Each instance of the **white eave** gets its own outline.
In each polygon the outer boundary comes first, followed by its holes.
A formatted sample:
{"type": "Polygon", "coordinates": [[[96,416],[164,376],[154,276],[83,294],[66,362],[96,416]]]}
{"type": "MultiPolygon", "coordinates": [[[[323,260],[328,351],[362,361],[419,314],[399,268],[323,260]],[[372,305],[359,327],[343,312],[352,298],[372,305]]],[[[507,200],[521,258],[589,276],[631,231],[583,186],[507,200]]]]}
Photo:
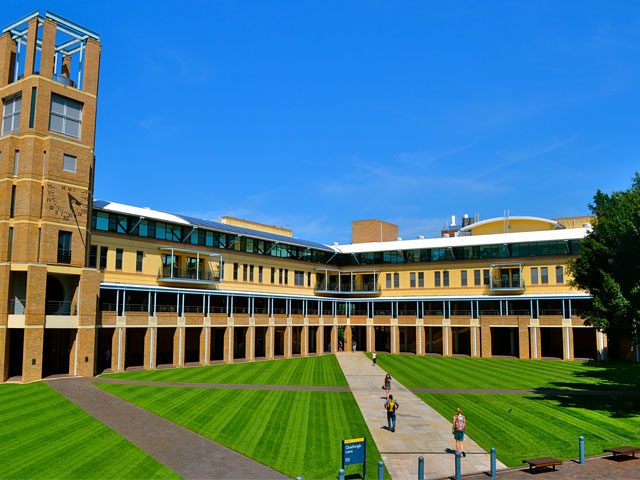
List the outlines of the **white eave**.
{"type": "Polygon", "coordinates": [[[159,220],[174,223],[185,225],[190,225],[190,223],[180,217],[164,212],[153,210],[149,208],[143,208],[112,202],[108,202],[106,206],[100,207],[101,210],[141,217],[148,219],[159,220]]]}
{"type": "Polygon", "coordinates": [[[494,234],[471,236],[448,237],[392,241],[386,242],[374,242],[338,245],[332,247],[337,253],[356,253],[411,250],[416,249],[448,248],[485,245],[506,244],[529,242],[575,240],[583,239],[589,232],[584,228],[552,230],[525,232],[494,234]]]}
{"type": "MultiPolygon", "coordinates": [[[[547,223],[559,229],[565,229],[565,227],[557,221],[545,218],[540,217],[528,216],[510,216],[507,220],[508,222],[513,221],[535,221],[540,222],[547,223]]],[[[502,223],[505,221],[504,217],[497,217],[480,221],[466,226],[460,229],[461,232],[467,232],[472,231],[476,227],[482,225],[493,223],[502,223]]]]}

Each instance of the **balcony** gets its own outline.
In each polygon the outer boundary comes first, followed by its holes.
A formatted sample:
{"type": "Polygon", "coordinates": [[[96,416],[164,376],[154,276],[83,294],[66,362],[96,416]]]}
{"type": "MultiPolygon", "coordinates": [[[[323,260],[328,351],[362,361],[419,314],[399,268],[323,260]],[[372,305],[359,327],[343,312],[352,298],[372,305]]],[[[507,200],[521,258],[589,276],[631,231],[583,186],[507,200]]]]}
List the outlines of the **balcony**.
{"type": "Polygon", "coordinates": [[[379,283],[377,278],[378,270],[365,270],[361,269],[355,270],[344,270],[325,268],[317,268],[316,283],[314,291],[319,294],[342,295],[376,295],[380,293],[379,283]]]}
{"type": "Polygon", "coordinates": [[[198,283],[211,284],[218,283],[221,281],[219,272],[215,272],[206,268],[181,268],[170,265],[164,265],[159,269],[158,279],[159,281],[168,282],[191,283],[198,283]]]}
{"type": "Polygon", "coordinates": [[[519,292],[525,290],[525,283],[522,274],[522,263],[501,263],[499,264],[491,264],[490,267],[491,270],[488,288],[493,292],[519,292]]]}
{"type": "Polygon", "coordinates": [[[348,294],[376,294],[380,292],[379,286],[372,282],[355,283],[355,284],[332,282],[317,282],[315,289],[316,293],[348,294]]]}
{"type": "Polygon", "coordinates": [[[73,302],[69,301],[47,301],[45,307],[45,314],[48,315],[64,316],[77,315],[77,306],[73,302]]]}
{"type": "Polygon", "coordinates": [[[525,290],[526,286],[524,280],[516,278],[506,280],[504,279],[492,279],[489,286],[490,290],[495,291],[521,291],[525,290]]]}
{"type": "Polygon", "coordinates": [[[71,262],[72,254],[71,250],[64,249],[60,248],[58,248],[57,257],[57,262],[60,263],[70,264],[71,262]]]}

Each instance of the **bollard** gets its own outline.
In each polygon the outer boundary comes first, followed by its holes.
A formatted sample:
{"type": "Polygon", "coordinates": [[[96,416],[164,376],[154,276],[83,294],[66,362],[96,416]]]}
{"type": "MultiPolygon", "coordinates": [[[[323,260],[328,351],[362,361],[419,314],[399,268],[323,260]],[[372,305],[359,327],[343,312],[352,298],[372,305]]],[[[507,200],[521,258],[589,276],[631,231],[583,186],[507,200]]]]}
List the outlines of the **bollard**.
{"type": "Polygon", "coordinates": [[[458,450],[455,453],[455,480],[461,480],[461,454],[458,450]]]}
{"type": "Polygon", "coordinates": [[[378,480],[384,480],[384,462],[381,460],[379,460],[378,463],[378,480]]]}
{"type": "Polygon", "coordinates": [[[490,451],[490,473],[491,479],[495,479],[496,477],[496,448],[492,447],[490,451]]]}
{"type": "Polygon", "coordinates": [[[584,436],[579,436],[579,464],[584,465],[585,463],[585,443],[584,436]]]}
{"type": "Polygon", "coordinates": [[[338,479],[341,480],[345,480],[345,474],[344,469],[339,469],[338,472],[338,479]]]}
{"type": "Polygon", "coordinates": [[[424,480],[424,457],[422,456],[421,455],[418,459],[418,480],[424,480]]]}

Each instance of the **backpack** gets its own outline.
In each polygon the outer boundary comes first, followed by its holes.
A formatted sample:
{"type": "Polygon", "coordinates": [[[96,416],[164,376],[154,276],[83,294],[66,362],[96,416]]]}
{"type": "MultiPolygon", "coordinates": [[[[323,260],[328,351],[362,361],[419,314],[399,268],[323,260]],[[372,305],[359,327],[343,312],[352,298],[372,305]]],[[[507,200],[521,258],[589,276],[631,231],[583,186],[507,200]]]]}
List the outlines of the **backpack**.
{"type": "Polygon", "coordinates": [[[389,400],[387,403],[387,411],[390,413],[395,413],[396,409],[397,411],[397,403],[393,400],[389,400]]]}
{"type": "Polygon", "coordinates": [[[456,415],[455,418],[455,430],[458,431],[465,431],[466,425],[466,421],[464,415],[456,415]]]}

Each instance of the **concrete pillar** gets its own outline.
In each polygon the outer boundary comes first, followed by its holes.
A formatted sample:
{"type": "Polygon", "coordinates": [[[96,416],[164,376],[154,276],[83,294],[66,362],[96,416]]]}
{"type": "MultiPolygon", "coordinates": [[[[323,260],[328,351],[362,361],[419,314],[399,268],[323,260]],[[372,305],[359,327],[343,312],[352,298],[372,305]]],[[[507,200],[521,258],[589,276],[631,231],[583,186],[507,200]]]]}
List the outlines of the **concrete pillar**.
{"type": "Polygon", "coordinates": [[[245,344],[245,357],[247,361],[251,361],[255,360],[255,326],[249,326],[246,331],[245,344]]]}
{"type": "Polygon", "coordinates": [[[344,331],[344,351],[347,352],[351,352],[352,350],[352,329],[350,325],[346,325],[344,331]]]}
{"type": "Polygon", "coordinates": [[[470,329],[471,351],[471,357],[480,357],[482,348],[481,344],[480,333],[480,327],[471,325],[470,329]]]}
{"type": "Polygon", "coordinates": [[[541,343],[540,327],[537,325],[533,325],[529,327],[529,335],[530,339],[529,343],[530,347],[530,355],[532,359],[541,359],[542,356],[541,343]]]}
{"type": "Polygon", "coordinates": [[[391,340],[390,345],[391,353],[397,354],[400,353],[400,331],[398,325],[391,325],[390,330],[391,340]]]}
{"type": "Polygon", "coordinates": [[[601,360],[606,360],[606,355],[607,341],[606,336],[601,329],[595,329],[596,341],[597,350],[598,354],[598,358],[601,360]]]}
{"type": "Polygon", "coordinates": [[[184,366],[185,360],[185,342],[186,332],[184,326],[178,326],[175,330],[174,336],[173,347],[173,365],[180,367],[184,366]]]}
{"type": "Polygon", "coordinates": [[[27,40],[24,73],[25,78],[33,74],[35,67],[36,44],[37,40],[38,17],[29,20],[28,25],[27,40]]]}
{"type": "Polygon", "coordinates": [[[481,336],[481,356],[484,358],[491,358],[492,354],[491,345],[491,330],[489,322],[481,320],[480,334],[481,336]]]}
{"type": "Polygon", "coordinates": [[[289,325],[285,327],[284,338],[284,357],[287,358],[291,357],[292,353],[292,326],[289,325]]]}
{"type": "Polygon", "coordinates": [[[367,352],[372,352],[376,351],[375,346],[375,327],[372,325],[368,325],[367,328],[367,352]]]}
{"type": "Polygon", "coordinates": [[[268,326],[266,330],[265,337],[265,359],[274,359],[274,326],[268,326]]]}
{"type": "Polygon", "coordinates": [[[527,359],[531,357],[530,351],[529,344],[530,346],[529,337],[529,327],[530,319],[525,317],[519,317],[518,325],[519,345],[519,359],[527,359]]]}
{"type": "Polygon", "coordinates": [[[415,327],[416,329],[416,355],[424,355],[426,349],[425,338],[424,325],[419,325],[415,327]]]}
{"type": "Polygon", "coordinates": [[[23,369],[22,376],[22,381],[27,382],[42,379],[42,372],[44,333],[44,326],[25,328],[24,333],[23,369]]]}
{"type": "Polygon", "coordinates": [[[442,333],[443,347],[443,356],[449,356],[449,357],[453,355],[453,344],[452,333],[450,325],[445,325],[442,327],[443,335],[442,333]]]}
{"type": "Polygon", "coordinates": [[[562,329],[563,358],[565,360],[574,360],[573,338],[573,334],[572,327],[568,326],[563,326],[562,329]]]}
{"type": "Polygon", "coordinates": [[[302,327],[301,334],[301,356],[308,356],[309,332],[309,328],[306,324],[302,327]]]}
{"type": "Polygon", "coordinates": [[[234,334],[232,326],[228,326],[225,330],[224,339],[224,362],[229,363],[233,363],[234,359],[234,341],[233,334],[234,334]]]}
{"type": "Polygon", "coordinates": [[[120,371],[124,369],[125,339],[125,329],[122,327],[116,327],[112,338],[111,359],[111,371],[114,372],[120,371]]]}
{"type": "Polygon", "coordinates": [[[336,325],[332,325],[334,326],[331,326],[331,352],[333,353],[337,353],[338,351],[338,329],[336,325]]]}
{"type": "Polygon", "coordinates": [[[144,354],[143,365],[145,369],[150,369],[155,368],[155,356],[157,349],[157,327],[148,327],[145,334],[144,341],[144,354]]]}
{"type": "Polygon", "coordinates": [[[201,330],[199,341],[199,361],[200,365],[209,365],[210,363],[211,332],[211,327],[205,325],[201,330]]]}

